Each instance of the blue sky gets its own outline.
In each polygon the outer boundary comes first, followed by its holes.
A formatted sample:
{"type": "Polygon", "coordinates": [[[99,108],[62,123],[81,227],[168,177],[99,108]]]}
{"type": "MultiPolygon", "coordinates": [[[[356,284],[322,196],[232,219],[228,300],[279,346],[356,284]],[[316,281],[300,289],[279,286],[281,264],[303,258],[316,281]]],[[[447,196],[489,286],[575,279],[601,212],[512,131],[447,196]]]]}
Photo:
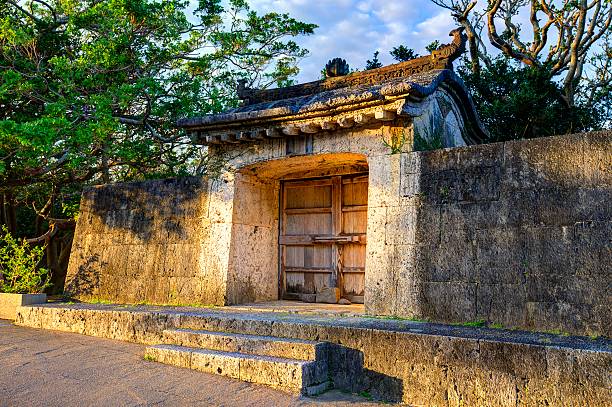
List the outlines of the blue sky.
{"type": "Polygon", "coordinates": [[[298,83],[319,79],[320,71],[328,60],[338,56],[346,59],[351,68],[363,69],[366,60],[371,58],[374,51],[380,51],[380,60],[384,65],[394,62],[388,52],[395,46],[404,44],[420,54],[427,53],[423,48],[437,38],[443,43],[450,41],[448,34],[455,26],[449,12],[435,5],[428,0],[249,0],[251,7],[261,13],[272,11],[288,14],[302,21],[317,24],[319,27],[312,36],[300,38],[298,42],[310,51],[310,55],[299,63],[301,72],[297,78],[298,83]]]}

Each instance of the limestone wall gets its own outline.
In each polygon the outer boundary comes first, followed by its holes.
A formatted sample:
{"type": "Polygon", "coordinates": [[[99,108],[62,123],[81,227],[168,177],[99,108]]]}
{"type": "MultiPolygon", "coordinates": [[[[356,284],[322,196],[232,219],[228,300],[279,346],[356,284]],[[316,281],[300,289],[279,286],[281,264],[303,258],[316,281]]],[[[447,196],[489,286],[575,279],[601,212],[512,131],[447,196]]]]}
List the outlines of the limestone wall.
{"type": "Polygon", "coordinates": [[[369,210],[386,212],[385,220],[373,224],[367,235],[385,234],[384,244],[373,247],[368,241],[368,253],[366,307],[370,313],[402,315],[446,322],[460,322],[484,320],[510,327],[544,330],[557,330],[579,334],[602,334],[608,336],[612,333],[610,277],[612,258],[612,132],[592,133],[397,155],[387,172],[400,173],[397,196],[384,197],[384,205],[369,210]]]}
{"type": "Polygon", "coordinates": [[[200,329],[332,342],[329,355],[331,375],[335,388],[357,393],[366,391],[376,398],[414,406],[498,406],[503,407],[532,406],[609,406],[612,357],[610,341],[605,339],[596,340],[500,330],[441,326],[436,324],[357,317],[333,317],[257,313],[245,314],[208,309],[155,309],[140,307],[48,304],[43,306],[19,307],[16,324],[147,344],[163,343],[162,330],[172,328],[200,329]]]}
{"type": "Polygon", "coordinates": [[[207,250],[211,225],[208,212],[208,181],[197,177],[98,186],[84,191],[66,281],[66,291],[81,300],[102,300],[123,303],[143,302],[164,304],[168,303],[197,304],[223,304],[225,300],[225,277],[204,253],[213,251],[207,250]]]}

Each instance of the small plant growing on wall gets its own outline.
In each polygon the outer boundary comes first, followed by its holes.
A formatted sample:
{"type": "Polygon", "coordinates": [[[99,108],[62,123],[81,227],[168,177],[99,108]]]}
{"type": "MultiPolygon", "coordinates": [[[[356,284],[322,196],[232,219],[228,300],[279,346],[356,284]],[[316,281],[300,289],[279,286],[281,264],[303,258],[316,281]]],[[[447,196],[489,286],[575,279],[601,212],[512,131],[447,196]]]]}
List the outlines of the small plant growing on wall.
{"type": "Polygon", "coordinates": [[[391,128],[391,136],[388,141],[382,136],[382,141],[385,146],[391,150],[391,154],[396,154],[401,153],[406,141],[405,124],[401,127],[401,131],[395,128],[391,128]]]}
{"type": "Polygon", "coordinates": [[[50,286],[49,274],[47,269],[37,267],[44,254],[44,247],[30,246],[25,239],[20,241],[15,238],[8,232],[7,228],[3,226],[0,238],[0,292],[6,293],[25,294],[41,293],[46,288],[50,286]]]}

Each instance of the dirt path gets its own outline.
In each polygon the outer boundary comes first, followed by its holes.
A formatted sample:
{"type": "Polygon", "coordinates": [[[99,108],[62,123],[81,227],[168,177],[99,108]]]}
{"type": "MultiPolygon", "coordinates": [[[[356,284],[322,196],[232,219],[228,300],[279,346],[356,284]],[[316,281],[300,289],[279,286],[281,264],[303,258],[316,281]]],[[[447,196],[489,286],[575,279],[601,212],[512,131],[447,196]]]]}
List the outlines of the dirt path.
{"type": "Polygon", "coordinates": [[[378,405],[356,396],[332,391],[316,398],[300,398],[265,387],[207,374],[160,364],[143,360],[144,346],[124,342],[88,337],[80,335],[13,326],[9,321],[0,320],[0,407],[11,406],[64,406],[232,406],[346,406],[350,405],[369,406],[378,405]]]}

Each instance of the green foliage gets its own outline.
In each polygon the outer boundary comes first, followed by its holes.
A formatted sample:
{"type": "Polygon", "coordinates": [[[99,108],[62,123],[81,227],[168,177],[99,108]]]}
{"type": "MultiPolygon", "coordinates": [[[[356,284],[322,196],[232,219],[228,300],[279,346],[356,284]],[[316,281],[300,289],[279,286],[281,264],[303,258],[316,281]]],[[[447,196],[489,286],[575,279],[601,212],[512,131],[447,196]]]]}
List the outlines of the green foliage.
{"type": "Polygon", "coordinates": [[[362,392],[358,393],[359,396],[364,398],[368,400],[373,400],[372,394],[367,391],[360,391],[362,392]]]}
{"type": "Polygon", "coordinates": [[[459,323],[452,323],[451,325],[461,326],[468,327],[485,327],[486,325],[486,321],[484,320],[478,320],[476,321],[471,321],[459,323]]]}
{"type": "Polygon", "coordinates": [[[1,2],[0,7],[0,107],[0,190],[37,186],[56,186],[60,191],[68,185],[76,185],[79,190],[82,184],[206,173],[206,160],[202,149],[193,145],[174,125],[177,119],[191,115],[217,112],[237,104],[235,89],[237,79],[247,79],[247,86],[287,85],[298,71],[296,62],[308,52],[287,38],[312,33],[315,26],[297,21],[285,14],[273,13],[258,15],[242,0],[201,0],[195,12],[188,9],[190,2],[175,0],[92,0],[78,1],[53,0],[47,1],[1,2]]]}
{"type": "Polygon", "coordinates": [[[369,70],[379,68],[383,66],[381,62],[380,62],[378,58],[379,54],[379,51],[375,51],[373,55],[373,56],[372,60],[367,60],[366,63],[365,70],[369,70]]]}
{"type": "Polygon", "coordinates": [[[389,140],[387,140],[382,136],[382,141],[385,146],[390,149],[390,154],[396,154],[401,153],[406,141],[405,128],[406,127],[402,127],[400,134],[393,134],[389,140]]]}
{"type": "Polygon", "coordinates": [[[439,149],[443,148],[443,141],[441,131],[437,132],[431,136],[422,135],[422,134],[415,130],[414,135],[414,151],[430,151],[439,149]]]}
{"type": "Polygon", "coordinates": [[[597,128],[601,123],[602,117],[593,109],[578,105],[570,107],[563,98],[562,88],[543,70],[537,70],[527,66],[517,66],[504,57],[498,57],[489,68],[483,66],[479,76],[471,71],[469,64],[459,68],[459,72],[471,93],[481,120],[490,133],[490,141],[500,141],[557,135],[597,128]]]}
{"type": "Polygon", "coordinates": [[[396,61],[400,62],[409,61],[420,56],[414,52],[414,50],[403,45],[398,46],[393,48],[390,52],[391,55],[396,61]]]}
{"type": "MultiPolygon", "coordinates": [[[[245,0],[202,0],[196,3],[184,0],[24,0],[0,2],[0,180],[0,195],[5,198],[7,222],[14,236],[40,237],[48,228],[48,219],[76,218],[80,193],[85,185],[188,175],[215,175],[221,167],[217,161],[209,159],[206,149],[196,145],[174,124],[180,118],[218,112],[237,105],[236,84],[242,78],[249,87],[285,86],[298,71],[297,61],[308,53],[293,40],[297,36],[311,34],[316,26],[298,21],[285,14],[271,13],[260,15],[251,10],[245,0]]],[[[52,235],[53,245],[69,249],[71,232],[67,229],[52,235]]],[[[54,274],[67,265],[58,263],[61,256],[50,256],[46,265],[54,274]]],[[[53,275],[54,281],[62,281],[61,276],[53,275]]]]}
{"type": "Polygon", "coordinates": [[[42,258],[44,251],[44,247],[31,247],[25,240],[17,241],[8,231],[3,225],[2,230],[3,235],[0,238],[0,292],[26,294],[43,292],[50,284],[48,277],[48,271],[43,268],[36,268],[42,258]]]}
{"type": "Polygon", "coordinates": [[[444,147],[444,123],[435,115],[430,116],[428,125],[415,125],[413,130],[414,146],[414,151],[430,151],[440,149],[444,147]]]}
{"type": "Polygon", "coordinates": [[[440,44],[439,40],[436,40],[432,42],[425,47],[426,50],[431,53],[439,48],[441,44],[440,44]]]}

